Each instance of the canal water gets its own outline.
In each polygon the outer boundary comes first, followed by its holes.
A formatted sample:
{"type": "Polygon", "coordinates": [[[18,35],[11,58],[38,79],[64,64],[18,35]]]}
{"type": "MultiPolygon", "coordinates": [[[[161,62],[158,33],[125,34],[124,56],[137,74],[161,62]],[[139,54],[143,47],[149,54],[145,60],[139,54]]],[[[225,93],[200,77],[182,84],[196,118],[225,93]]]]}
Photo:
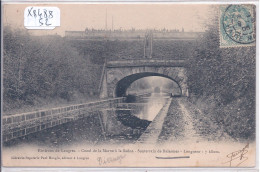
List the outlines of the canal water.
{"type": "Polygon", "coordinates": [[[114,108],[109,108],[100,110],[89,116],[57,126],[13,140],[9,141],[8,143],[4,143],[4,146],[12,147],[13,146],[28,144],[36,146],[43,146],[54,147],[74,145],[90,145],[115,144],[122,144],[133,143],[140,137],[147,127],[153,120],[162,108],[169,97],[169,95],[164,93],[152,93],[152,94],[145,96],[133,98],[124,103],[117,104],[114,108]]]}

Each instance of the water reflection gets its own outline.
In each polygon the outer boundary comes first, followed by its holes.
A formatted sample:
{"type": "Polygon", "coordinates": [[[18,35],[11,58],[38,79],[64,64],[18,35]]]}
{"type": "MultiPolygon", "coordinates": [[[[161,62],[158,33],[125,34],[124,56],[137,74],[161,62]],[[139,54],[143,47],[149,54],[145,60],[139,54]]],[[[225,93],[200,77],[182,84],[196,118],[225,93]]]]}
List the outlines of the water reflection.
{"type": "Polygon", "coordinates": [[[25,144],[29,144],[41,146],[55,147],[73,145],[86,145],[109,144],[113,144],[117,143],[120,144],[129,143],[133,142],[138,139],[158,113],[161,109],[169,96],[166,94],[158,93],[154,93],[151,95],[137,98],[134,102],[128,103],[124,103],[116,105],[115,108],[104,109],[96,112],[93,114],[75,121],[70,122],[51,128],[16,139],[10,141],[3,146],[11,146],[25,144]]]}
{"type": "Polygon", "coordinates": [[[144,120],[152,121],[159,112],[163,106],[166,102],[166,99],[169,97],[168,94],[164,93],[152,93],[150,97],[143,97],[143,101],[146,102],[146,105],[143,106],[143,110],[138,114],[132,114],[134,115],[141,119],[146,119],[144,120]]]}

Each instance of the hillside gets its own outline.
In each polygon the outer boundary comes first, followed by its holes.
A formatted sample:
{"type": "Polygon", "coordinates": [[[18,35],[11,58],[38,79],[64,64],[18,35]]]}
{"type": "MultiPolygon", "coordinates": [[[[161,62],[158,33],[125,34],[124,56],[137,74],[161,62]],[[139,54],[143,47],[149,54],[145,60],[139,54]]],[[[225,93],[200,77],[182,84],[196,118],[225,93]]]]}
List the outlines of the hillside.
{"type": "MultiPolygon", "coordinates": [[[[138,40],[139,39],[133,40],[79,40],[76,39],[72,40],[68,40],[71,46],[76,48],[80,54],[84,56],[85,58],[89,58],[94,64],[100,64],[104,63],[104,59],[111,60],[135,59],[143,58],[144,54],[144,42],[142,39],[138,40]]],[[[153,40],[153,58],[164,59],[186,59],[190,56],[191,52],[186,50],[193,47],[196,42],[188,40],[153,40]]]]}

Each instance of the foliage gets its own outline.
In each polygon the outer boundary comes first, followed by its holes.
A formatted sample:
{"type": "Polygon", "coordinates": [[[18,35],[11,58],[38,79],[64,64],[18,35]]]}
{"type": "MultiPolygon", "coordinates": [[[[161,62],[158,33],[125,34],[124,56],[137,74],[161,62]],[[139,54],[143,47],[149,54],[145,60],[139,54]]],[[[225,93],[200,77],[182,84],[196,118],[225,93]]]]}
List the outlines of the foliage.
{"type": "Polygon", "coordinates": [[[197,42],[197,46],[193,48],[194,53],[189,60],[188,76],[190,93],[197,96],[197,98],[204,99],[206,104],[214,104],[211,112],[219,122],[230,135],[236,139],[241,138],[247,139],[248,138],[253,138],[255,133],[255,83],[256,85],[255,74],[256,69],[255,66],[256,47],[248,47],[219,48],[219,34],[218,29],[219,22],[217,18],[213,18],[211,24],[208,24],[208,28],[204,35],[197,42]]]}
{"type": "Polygon", "coordinates": [[[4,69],[3,80],[4,90],[3,94],[4,98],[4,110],[10,110],[14,108],[20,108],[25,105],[35,105],[38,98],[49,100],[50,99],[63,99],[67,101],[71,101],[74,95],[82,94],[87,96],[89,92],[97,91],[92,85],[99,85],[96,74],[100,72],[103,67],[91,65],[88,61],[78,54],[77,50],[69,45],[61,36],[32,36],[27,33],[20,30],[12,30],[8,27],[4,27],[4,51],[3,55],[4,65],[4,69]]]}

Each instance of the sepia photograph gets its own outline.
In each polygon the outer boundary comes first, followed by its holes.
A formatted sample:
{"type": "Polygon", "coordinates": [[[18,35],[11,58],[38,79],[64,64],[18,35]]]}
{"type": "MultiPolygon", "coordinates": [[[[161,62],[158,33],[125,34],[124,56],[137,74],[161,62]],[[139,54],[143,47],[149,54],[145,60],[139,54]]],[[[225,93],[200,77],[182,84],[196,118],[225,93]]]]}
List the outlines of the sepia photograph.
{"type": "Polygon", "coordinates": [[[66,3],[23,3],[19,4],[4,2],[2,6],[2,88],[1,114],[2,124],[2,166],[7,167],[210,167],[255,167],[256,163],[256,15],[256,7],[255,3],[227,4],[135,3],[66,3]]]}

